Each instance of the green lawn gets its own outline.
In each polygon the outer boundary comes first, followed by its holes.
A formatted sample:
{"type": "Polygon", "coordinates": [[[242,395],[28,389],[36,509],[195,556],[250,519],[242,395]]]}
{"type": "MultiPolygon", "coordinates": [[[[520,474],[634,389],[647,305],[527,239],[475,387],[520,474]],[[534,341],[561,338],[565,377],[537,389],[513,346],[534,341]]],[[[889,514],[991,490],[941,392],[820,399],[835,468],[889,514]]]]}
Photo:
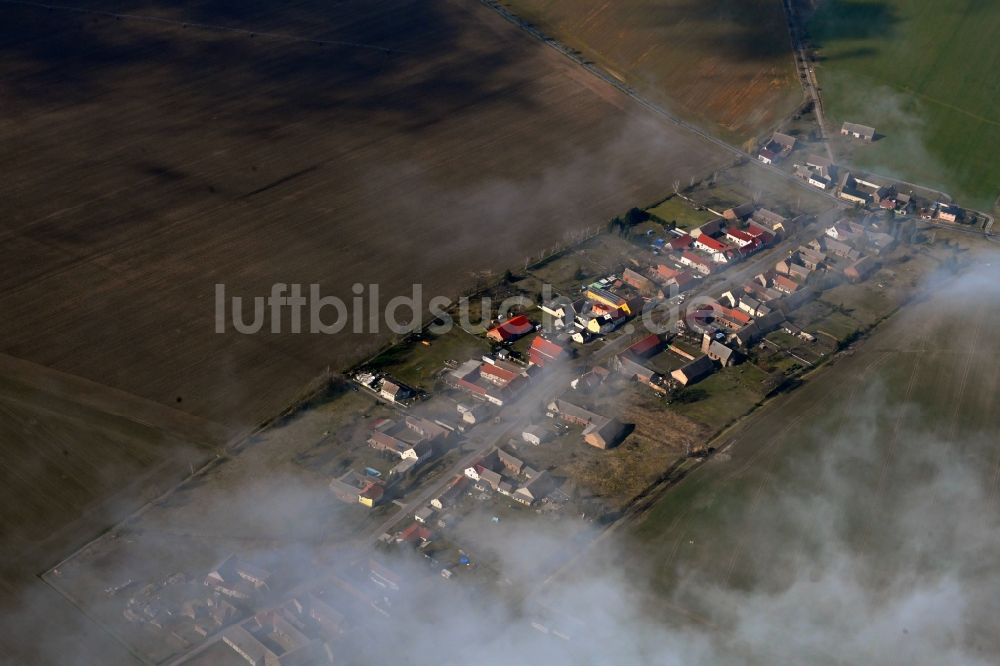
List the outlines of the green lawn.
{"type": "Polygon", "coordinates": [[[767,375],[751,363],[744,363],[739,365],[719,370],[711,376],[687,389],[703,397],[690,403],[676,402],[670,407],[682,415],[716,429],[720,429],[748,412],[763,399],[760,383],[767,375]]]}
{"type": "Polygon", "coordinates": [[[873,126],[885,137],[866,147],[838,141],[850,162],[924,185],[941,187],[966,205],[989,209],[1000,192],[1000,79],[996,74],[1000,64],[1000,3],[977,0],[829,0],[810,22],[810,30],[821,56],[817,71],[831,128],[837,129],[844,120],[873,126]]]}
{"type": "Polygon", "coordinates": [[[691,229],[717,217],[707,210],[698,210],[680,197],[672,196],[654,207],[647,209],[649,213],[668,223],[674,221],[679,229],[691,229]]]}

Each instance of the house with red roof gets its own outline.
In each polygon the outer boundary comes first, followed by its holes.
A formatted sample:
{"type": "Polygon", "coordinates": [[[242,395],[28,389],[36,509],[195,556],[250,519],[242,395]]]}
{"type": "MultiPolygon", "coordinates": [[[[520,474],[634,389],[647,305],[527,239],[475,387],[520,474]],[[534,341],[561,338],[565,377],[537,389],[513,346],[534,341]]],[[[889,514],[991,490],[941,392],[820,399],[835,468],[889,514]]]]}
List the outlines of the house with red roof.
{"type": "Polygon", "coordinates": [[[570,353],[566,348],[539,335],[532,342],[529,352],[529,359],[532,364],[543,367],[547,364],[551,364],[565,359],[569,357],[570,353]]]}
{"type": "Polygon", "coordinates": [[[486,334],[487,338],[500,343],[513,341],[535,330],[534,325],[526,315],[517,315],[490,329],[486,334]]]}
{"type": "Polygon", "coordinates": [[[788,277],[781,275],[776,275],[773,280],[773,285],[776,290],[789,294],[793,293],[799,289],[800,285],[796,282],[788,277]]]}
{"type": "Polygon", "coordinates": [[[686,249],[694,242],[694,238],[690,234],[685,234],[669,241],[670,248],[675,251],[680,251],[686,249]]]}
{"type": "Polygon", "coordinates": [[[693,244],[695,247],[711,254],[714,260],[718,262],[726,262],[725,253],[732,248],[725,243],[705,234],[703,234],[696,239],[693,244]]]}
{"type": "Polygon", "coordinates": [[[752,235],[745,231],[735,228],[729,228],[726,232],[725,237],[729,242],[741,248],[756,243],[757,239],[752,235]]]}

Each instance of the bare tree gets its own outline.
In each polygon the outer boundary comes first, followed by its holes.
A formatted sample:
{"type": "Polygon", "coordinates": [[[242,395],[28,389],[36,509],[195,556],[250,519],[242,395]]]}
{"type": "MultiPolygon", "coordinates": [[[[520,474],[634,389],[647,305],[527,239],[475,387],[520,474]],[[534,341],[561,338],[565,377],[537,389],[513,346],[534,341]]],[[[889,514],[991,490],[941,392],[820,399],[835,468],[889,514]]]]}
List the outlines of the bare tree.
{"type": "Polygon", "coordinates": [[[675,179],[672,184],[674,194],[679,194],[681,183],[680,179],[675,179]]]}

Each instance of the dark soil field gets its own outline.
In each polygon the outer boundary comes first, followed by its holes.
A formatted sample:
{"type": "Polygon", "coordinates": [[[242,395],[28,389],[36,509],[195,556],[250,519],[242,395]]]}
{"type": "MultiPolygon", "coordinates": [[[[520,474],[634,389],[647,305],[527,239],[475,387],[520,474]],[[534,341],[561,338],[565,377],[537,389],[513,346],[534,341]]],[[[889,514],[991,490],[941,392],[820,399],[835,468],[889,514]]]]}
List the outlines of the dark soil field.
{"type": "Polygon", "coordinates": [[[1,174],[4,178],[0,295],[2,351],[153,399],[227,425],[245,427],[273,413],[327,366],[340,367],[373,350],[385,337],[214,334],[214,284],[226,283],[229,295],[264,296],[275,282],[321,284],[324,293],[349,298],[351,283],[379,283],[384,301],[422,281],[425,293],[458,294],[473,271],[504,268],[564,239],[567,232],[598,225],[636,201],[654,201],[676,179],[706,172],[722,161],[716,149],[644,115],[630,101],[534,42],[475,2],[350,2],[337,4],[201,3],[183,11],[151,3],[88,4],[129,14],[127,18],[3,3],[0,57],[4,70],[1,174]],[[202,23],[255,32],[212,29],[202,23]]]}
{"type": "Polygon", "coordinates": [[[718,149],[663,123],[473,1],[328,3],[202,2],[184,6],[134,0],[48,8],[26,2],[0,2],[0,173],[5,187],[0,212],[0,350],[19,370],[2,372],[0,447],[4,461],[4,570],[0,661],[12,663],[116,663],[128,657],[102,637],[84,649],[59,637],[89,632],[86,618],[37,581],[37,574],[209,458],[221,446],[279,411],[328,367],[338,370],[372,353],[390,339],[381,335],[215,334],[214,285],[222,282],[230,295],[266,296],[274,282],[320,284],[323,294],[349,298],[352,283],[379,283],[383,303],[419,281],[425,294],[459,295],[485,269],[499,273],[634,205],[660,200],[672,181],[710,173],[728,160],[718,149]],[[20,651],[45,633],[45,655],[20,651]]]}
{"type": "Polygon", "coordinates": [[[508,0],[503,3],[563,42],[584,54],[658,103],[665,103],[676,113],[738,144],[762,135],[792,113],[803,99],[796,77],[786,20],[780,0],[593,0],[508,0]]]}

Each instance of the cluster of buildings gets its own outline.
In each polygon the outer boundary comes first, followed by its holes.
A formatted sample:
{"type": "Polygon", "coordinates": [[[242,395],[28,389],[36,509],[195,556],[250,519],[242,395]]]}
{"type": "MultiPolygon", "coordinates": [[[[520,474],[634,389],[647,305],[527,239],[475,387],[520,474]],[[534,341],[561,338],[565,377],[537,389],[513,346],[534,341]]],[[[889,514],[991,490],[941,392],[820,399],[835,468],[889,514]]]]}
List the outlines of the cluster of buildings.
{"type": "Polygon", "coordinates": [[[471,359],[446,373],[444,378],[446,384],[479,400],[501,407],[514,398],[527,386],[529,378],[527,368],[512,361],[489,357],[478,359],[471,359]]]}
{"type": "MultiPolygon", "coordinates": [[[[509,497],[526,506],[530,506],[545,499],[555,488],[555,482],[547,471],[540,471],[526,465],[523,460],[500,448],[495,448],[464,470],[464,476],[472,481],[476,490],[483,492],[490,491],[509,497]]],[[[440,496],[437,501],[441,502],[440,496]]]]}
{"type": "Polygon", "coordinates": [[[187,649],[248,614],[269,590],[271,572],[233,555],[224,559],[200,580],[176,573],[157,583],[140,586],[132,582],[113,593],[129,592],[122,615],[126,621],[152,629],[162,634],[172,646],[178,649],[187,649]]]}
{"type": "Polygon", "coordinates": [[[222,632],[221,641],[251,666],[315,666],[338,663],[332,642],[341,635],[346,616],[316,593],[307,592],[290,599],[273,608],[259,612],[243,622],[229,627],[222,632]]]}
{"type": "Polygon", "coordinates": [[[391,404],[407,405],[420,395],[420,391],[390,376],[381,373],[361,372],[352,377],[357,384],[369,390],[385,401],[391,404]]]}
{"type": "Polygon", "coordinates": [[[391,458],[400,460],[389,470],[388,479],[384,480],[379,473],[369,469],[362,473],[352,469],[330,481],[329,486],[335,497],[346,503],[356,503],[371,508],[378,504],[392,485],[411,476],[414,470],[449,448],[453,431],[451,426],[414,415],[407,415],[402,420],[380,419],[374,422],[367,441],[370,447],[391,458]]]}

